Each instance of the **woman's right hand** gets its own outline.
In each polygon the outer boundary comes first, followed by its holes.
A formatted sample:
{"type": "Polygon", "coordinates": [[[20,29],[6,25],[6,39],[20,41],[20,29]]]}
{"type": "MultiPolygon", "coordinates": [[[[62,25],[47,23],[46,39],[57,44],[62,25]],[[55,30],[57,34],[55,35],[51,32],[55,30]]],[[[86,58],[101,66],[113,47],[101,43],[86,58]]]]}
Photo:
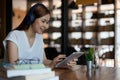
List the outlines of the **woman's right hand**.
{"type": "Polygon", "coordinates": [[[66,55],[64,54],[59,54],[58,56],[53,59],[52,64],[54,65],[61,61],[65,58],[66,58],[66,55]]]}

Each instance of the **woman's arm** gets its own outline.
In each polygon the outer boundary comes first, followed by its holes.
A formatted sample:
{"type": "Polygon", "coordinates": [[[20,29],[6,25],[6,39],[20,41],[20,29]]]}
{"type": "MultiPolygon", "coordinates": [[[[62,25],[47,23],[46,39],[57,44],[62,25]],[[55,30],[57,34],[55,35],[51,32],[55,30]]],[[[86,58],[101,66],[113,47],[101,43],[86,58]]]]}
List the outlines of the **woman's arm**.
{"type": "Polygon", "coordinates": [[[52,67],[50,68],[54,68],[55,65],[59,62],[63,60],[63,58],[67,57],[66,56],[62,54],[60,54],[52,60],[48,60],[46,57],[45,52],[44,53],[44,58],[43,63],[47,66],[52,67]]]}
{"type": "Polygon", "coordinates": [[[47,59],[46,56],[45,52],[44,51],[43,58],[43,64],[50,67],[50,65],[52,61],[47,59]]]}
{"type": "MultiPolygon", "coordinates": [[[[45,52],[44,54],[44,59],[43,63],[47,66],[53,68],[54,68],[55,65],[59,62],[63,60],[63,58],[67,57],[66,56],[62,54],[60,54],[52,60],[48,60],[46,57],[45,52]]],[[[67,62],[68,68],[71,68],[75,66],[76,65],[77,65],[76,61],[79,59],[75,59],[71,61],[68,63],[67,62]]]]}
{"type": "Polygon", "coordinates": [[[6,58],[8,58],[8,62],[11,63],[15,63],[16,60],[17,62],[18,56],[18,50],[17,45],[13,42],[8,40],[6,45],[6,49],[7,55],[5,56],[9,56],[6,58]]]}

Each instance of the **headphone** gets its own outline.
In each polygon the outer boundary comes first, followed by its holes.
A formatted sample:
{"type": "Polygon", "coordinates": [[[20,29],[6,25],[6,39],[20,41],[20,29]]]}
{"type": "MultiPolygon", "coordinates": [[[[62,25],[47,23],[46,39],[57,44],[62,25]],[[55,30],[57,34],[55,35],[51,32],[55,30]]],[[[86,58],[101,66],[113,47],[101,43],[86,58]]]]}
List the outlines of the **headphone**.
{"type": "Polygon", "coordinates": [[[36,17],[34,13],[35,8],[41,5],[42,4],[38,3],[36,4],[31,7],[27,17],[27,22],[26,23],[29,27],[31,23],[32,24],[34,21],[36,17]]]}

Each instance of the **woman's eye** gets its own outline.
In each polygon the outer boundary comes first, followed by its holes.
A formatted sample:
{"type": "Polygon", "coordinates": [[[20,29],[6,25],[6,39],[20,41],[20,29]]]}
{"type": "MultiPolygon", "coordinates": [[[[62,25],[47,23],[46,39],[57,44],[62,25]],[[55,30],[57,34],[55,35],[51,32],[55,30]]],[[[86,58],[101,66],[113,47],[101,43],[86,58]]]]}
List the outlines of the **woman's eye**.
{"type": "Polygon", "coordinates": [[[49,21],[46,21],[47,24],[49,24],[49,21]]]}
{"type": "Polygon", "coordinates": [[[43,23],[47,22],[43,20],[42,20],[43,23]]]}
{"type": "Polygon", "coordinates": [[[43,23],[49,24],[49,21],[42,20],[42,24],[43,23]]]}

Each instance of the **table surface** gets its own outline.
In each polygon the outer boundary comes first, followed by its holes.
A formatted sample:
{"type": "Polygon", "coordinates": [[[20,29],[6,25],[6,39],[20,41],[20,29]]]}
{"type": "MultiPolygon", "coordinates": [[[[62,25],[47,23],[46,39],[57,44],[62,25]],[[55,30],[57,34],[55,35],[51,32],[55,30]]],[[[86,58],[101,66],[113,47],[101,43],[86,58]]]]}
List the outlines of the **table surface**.
{"type": "Polygon", "coordinates": [[[120,80],[120,68],[110,67],[100,67],[96,69],[94,67],[92,70],[88,71],[86,66],[78,66],[74,67],[74,68],[70,70],[71,69],[63,69],[57,68],[53,70],[56,72],[56,75],[59,75],[60,80],[120,80]]]}
{"type": "MultiPolygon", "coordinates": [[[[56,75],[60,76],[59,77],[59,80],[120,80],[120,68],[110,67],[100,67],[96,69],[94,67],[92,70],[88,71],[86,66],[79,66],[79,65],[71,69],[69,69],[57,68],[52,70],[55,71],[56,75]]],[[[1,79],[0,77],[0,80],[4,80],[6,79],[1,79]]]]}

